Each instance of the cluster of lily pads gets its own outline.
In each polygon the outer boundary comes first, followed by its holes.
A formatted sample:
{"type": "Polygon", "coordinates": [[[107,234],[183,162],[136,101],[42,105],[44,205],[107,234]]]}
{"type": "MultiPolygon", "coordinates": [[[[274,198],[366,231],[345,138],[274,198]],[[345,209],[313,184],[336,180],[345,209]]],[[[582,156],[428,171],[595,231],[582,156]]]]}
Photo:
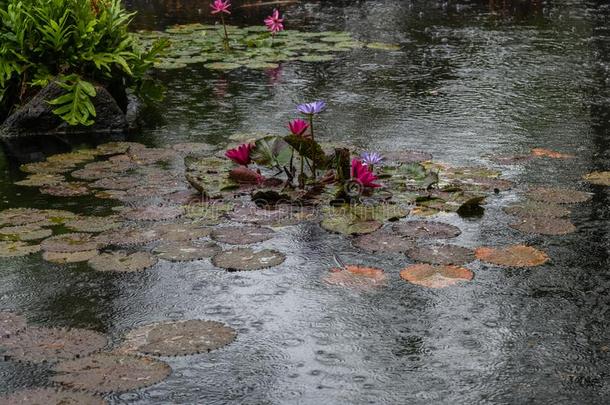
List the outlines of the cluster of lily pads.
{"type": "Polygon", "coordinates": [[[141,326],[126,333],[119,344],[111,347],[106,336],[94,331],[84,329],[45,327],[28,324],[27,320],[19,314],[11,311],[0,311],[0,351],[6,360],[28,363],[34,365],[51,364],[50,387],[25,389],[0,398],[0,404],[66,404],[101,405],[109,403],[97,395],[130,391],[158,383],[170,375],[172,370],[166,362],[159,360],[158,356],[167,357],[201,354],[227,346],[236,339],[237,334],[234,329],[216,321],[196,320],[160,322],[141,326]]]}
{"type": "Polygon", "coordinates": [[[230,25],[226,26],[229,39],[225,40],[223,25],[208,25],[196,23],[169,27],[164,31],[140,31],[136,33],[144,47],[150,47],[157,39],[168,39],[171,44],[166,54],[155,66],[160,69],[179,69],[191,64],[204,64],[206,68],[217,70],[231,70],[243,67],[251,69],[273,69],[278,67],[280,62],[296,61],[307,62],[321,62],[334,60],[336,54],[350,51],[354,49],[363,48],[392,51],[401,50],[398,45],[382,43],[364,43],[354,38],[350,33],[333,31],[317,32],[304,32],[296,30],[284,30],[273,35],[263,26],[238,27],[230,25]],[[229,49],[225,48],[228,41],[229,49]]]}

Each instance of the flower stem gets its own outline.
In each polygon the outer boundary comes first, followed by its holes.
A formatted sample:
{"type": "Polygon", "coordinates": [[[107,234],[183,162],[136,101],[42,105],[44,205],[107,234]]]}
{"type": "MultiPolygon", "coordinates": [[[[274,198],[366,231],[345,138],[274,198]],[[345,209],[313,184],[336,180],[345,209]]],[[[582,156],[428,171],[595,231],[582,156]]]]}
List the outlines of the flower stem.
{"type": "Polygon", "coordinates": [[[224,37],[224,43],[225,51],[230,51],[229,42],[228,34],[225,22],[224,16],[225,15],[221,14],[221,19],[223,26],[225,39],[224,37]]]}
{"type": "MultiPolygon", "coordinates": [[[[315,141],[314,132],[314,115],[310,113],[309,117],[309,121],[311,134],[312,141],[316,142],[315,141]]],[[[312,159],[312,166],[313,164],[312,170],[313,180],[315,183],[316,179],[316,165],[315,160],[312,159]]]]}

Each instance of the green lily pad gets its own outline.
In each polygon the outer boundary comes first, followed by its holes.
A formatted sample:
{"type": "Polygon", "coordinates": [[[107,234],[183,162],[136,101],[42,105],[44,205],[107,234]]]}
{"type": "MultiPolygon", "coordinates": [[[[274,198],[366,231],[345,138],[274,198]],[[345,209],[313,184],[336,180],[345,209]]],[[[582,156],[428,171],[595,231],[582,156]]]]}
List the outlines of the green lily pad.
{"type": "Polygon", "coordinates": [[[346,235],[358,235],[371,233],[377,230],[382,226],[382,222],[369,216],[359,216],[353,213],[347,208],[343,208],[329,207],[324,214],[324,218],[321,223],[321,227],[329,231],[346,235]]]}
{"type": "Polygon", "coordinates": [[[6,242],[0,241],[0,257],[3,258],[15,257],[26,256],[35,253],[39,252],[41,249],[40,245],[30,245],[24,242],[20,241],[10,242],[6,242]]]}
{"type": "Polygon", "coordinates": [[[224,251],[219,253],[212,258],[212,263],[216,266],[231,271],[250,271],[263,269],[277,266],[281,264],[285,261],[285,255],[279,251],[266,249],[258,251],[248,248],[238,248],[232,250],[224,251]]]}
{"type": "Polygon", "coordinates": [[[207,241],[170,241],[168,242],[164,242],[157,246],[153,251],[159,258],[175,262],[186,261],[200,260],[211,257],[221,251],[222,249],[215,243],[207,241]]]}
{"type": "Polygon", "coordinates": [[[212,70],[217,70],[228,71],[237,69],[241,67],[242,65],[237,63],[225,62],[212,62],[214,63],[209,63],[204,65],[205,68],[212,70]]]}
{"type": "MultiPolygon", "coordinates": [[[[319,62],[325,62],[334,60],[336,58],[332,55],[318,55],[313,54],[309,55],[306,55],[298,57],[297,60],[304,62],[314,63],[319,62]]],[[[330,47],[329,50],[331,49],[330,47]]]]}
{"type": "Polygon", "coordinates": [[[65,182],[65,178],[62,174],[58,174],[35,173],[29,175],[26,179],[19,181],[15,183],[16,185],[32,187],[36,187],[56,185],[65,182]]]}
{"type": "Polygon", "coordinates": [[[33,224],[28,224],[19,226],[7,227],[0,228],[0,240],[17,241],[30,241],[43,239],[51,236],[53,232],[51,230],[42,228],[40,226],[33,224]]]}
{"type": "Polygon", "coordinates": [[[112,216],[106,217],[92,217],[80,217],[66,221],[64,225],[69,229],[76,232],[97,233],[120,228],[122,224],[117,217],[112,216]]]}
{"type": "Polygon", "coordinates": [[[87,251],[67,252],[60,252],[44,251],[42,256],[43,260],[54,263],[59,264],[63,264],[85,262],[99,255],[99,250],[85,250],[87,251]]]}
{"type": "Polygon", "coordinates": [[[124,251],[115,251],[113,252],[103,253],[92,258],[88,262],[89,266],[97,271],[108,272],[136,272],[145,270],[155,265],[158,260],[154,255],[146,252],[137,252],[130,254],[124,251]]]}
{"type": "Polygon", "coordinates": [[[398,51],[401,49],[400,45],[394,44],[385,43],[377,42],[374,42],[366,44],[366,47],[370,49],[389,51],[398,51]]]}
{"type": "Polygon", "coordinates": [[[88,183],[78,182],[63,182],[52,185],[48,185],[40,188],[40,193],[45,194],[61,197],[68,197],[85,196],[91,193],[88,187],[88,183]]]}

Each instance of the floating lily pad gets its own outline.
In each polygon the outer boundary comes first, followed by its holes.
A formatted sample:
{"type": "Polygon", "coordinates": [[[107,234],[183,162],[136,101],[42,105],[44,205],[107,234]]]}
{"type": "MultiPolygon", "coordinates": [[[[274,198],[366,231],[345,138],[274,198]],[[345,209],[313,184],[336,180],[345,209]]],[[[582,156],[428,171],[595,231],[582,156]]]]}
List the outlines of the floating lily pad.
{"type": "Polygon", "coordinates": [[[85,393],[61,390],[57,390],[53,388],[32,388],[15,392],[0,398],[0,404],[5,405],[108,405],[107,401],[100,397],[85,393]]]}
{"type": "Polygon", "coordinates": [[[330,207],[325,209],[324,214],[324,218],[321,224],[323,228],[330,231],[347,235],[357,235],[371,233],[380,228],[384,220],[395,220],[408,214],[408,212],[397,205],[387,204],[382,204],[375,206],[357,205],[338,207],[330,207]]]}
{"type": "Polygon", "coordinates": [[[352,265],[346,265],[345,268],[337,268],[331,269],[330,273],[323,277],[323,281],[329,284],[347,287],[366,289],[386,284],[387,278],[383,270],[375,268],[352,265]]]}
{"type": "Polygon", "coordinates": [[[177,242],[182,241],[187,241],[199,239],[209,236],[212,231],[212,228],[205,227],[197,223],[171,223],[167,224],[159,224],[158,229],[162,234],[161,240],[166,241],[173,241],[177,242]]]}
{"type": "Polygon", "coordinates": [[[247,68],[257,70],[268,70],[275,69],[279,67],[278,63],[267,62],[263,61],[254,61],[243,65],[247,68]]]}
{"type": "Polygon", "coordinates": [[[237,63],[225,62],[216,62],[212,63],[209,63],[204,65],[205,68],[212,70],[219,70],[228,71],[237,69],[241,67],[242,65],[237,63]]]}
{"type": "Polygon", "coordinates": [[[42,228],[35,224],[29,224],[20,226],[6,227],[0,228],[0,240],[19,241],[30,241],[43,239],[51,236],[53,232],[51,230],[42,228]]]}
{"type": "Polygon", "coordinates": [[[448,239],[457,237],[461,234],[461,230],[453,225],[439,222],[415,220],[413,221],[402,222],[394,224],[392,228],[394,232],[407,237],[421,239],[448,239]]]}
{"type": "Polygon", "coordinates": [[[4,350],[4,355],[14,360],[38,363],[50,361],[59,361],[84,356],[101,349],[107,344],[107,339],[102,335],[93,331],[82,329],[48,328],[41,327],[29,327],[17,334],[0,340],[0,345],[4,350]]]}
{"type": "Polygon", "coordinates": [[[490,160],[501,165],[513,165],[522,163],[526,163],[532,160],[533,156],[529,154],[527,155],[507,155],[493,156],[489,157],[490,160]]]}
{"type": "Polygon", "coordinates": [[[49,162],[45,161],[43,162],[38,162],[25,164],[20,166],[20,170],[26,173],[56,174],[62,173],[66,173],[70,171],[74,168],[74,164],[66,164],[59,162],[49,162]]]}
{"type": "Polygon", "coordinates": [[[154,205],[154,206],[132,207],[126,207],[121,209],[120,214],[125,219],[136,221],[162,221],[175,219],[184,214],[184,210],[182,207],[172,206],[162,206],[154,205]]]}
{"type": "Polygon", "coordinates": [[[26,256],[35,253],[39,252],[41,248],[40,245],[30,245],[24,242],[20,241],[10,242],[6,242],[0,241],[0,257],[4,258],[26,256]]]}
{"type": "Polygon", "coordinates": [[[111,216],[105,217],[81,217],[69,220],[64,223],[65,227],[76,232],[97,233],[120,228],[123,225],[118,221],[116,217],[111,216]]]}
{"type": "Polygon", "coordinates": [[[42,256],[44,260],[54,263],[59,264],[63,264],[83,262],[87,261],[99,255],[99,250],[86,250],[88,251],[66,252],[57,252],[45,251],[42,256]]]}
{"type": "Polygon", "coordinates": [[[57,374],[50,379],[67,387],[74,389],[103,393],[128,391],[152,385],[161,381],[171,374],[171,369],[167,364],[151,358],[136,356],[105,353],[98,353],[87,357],[61,362],[53,369],[57,374]]]}
{"type": "Polygon", "coordinates": [[[413,240],[406,237],[382,230],[370,234],[359,236],[353,240],[353,245],[359,248],[370,252],[395,253],[403,253],[415,246],[415,242],[413,240]]]}
{"type": "Polygon", "coordinates": [[[91,160],[95,159],[97,155],[97,151],[89,149],[84,149],[71,152],[56,154],[48,157],[46,162],[55,163],[59,163],[67,165],[76,165],[84,163],[91,160]]]}
{"type": "Polygon", "coordinates": [[[153,255],[146,252],[137,252],[130,254],[124,251],[112,251],[114,252],[103,253],[92,258],[88,262],[89,266],[97,271],[108,272],[135,272],[145,270],[155,265],[159,259],[153,255]]]}
{"type": "Polygon", "coordinates": [[[376,50],[394,51],[398,51],[401,49],[400,45],[394,44],[385,43],[377,42],[374,42],[364,45],[368,48],[376,50]]]}
{"type": "Polygon", "coordinates": [[[44,211],[40,210],[25,208],[11,208],[1,211],[0,212],[0,226],[9,225],[16,226],[37,223],[43,222],[48,219],[44,211]]]}
{"type": "Polygon", "coordinates": [[[285,255],[275,250],[271,250],[267,249],[258,251],[248,248],[238,248],[219,253],[212,258],[212,263],[216,266],[227,270],[242,271],[260,270],[261,269],[277,266],[283,263],[285,259],[285,255]]]}
{"type": "Polygon", "coordinates": [[[84,233],[69,233],[67,234],[63,234],[51,237],[45,240],[41,244],[41,248],[46,251],[51,252],[61,252],[66,253],[88,251],[95,250],[102,247],[102,243],[92,237],[92,235],[84,233]]]}
{"type": "Polygon", "coordinates": [[[571,211],[563,206],[553,203],[548,203],[526,200],[504,208],[504,210],[507,214],[519,217],[565,217],[570,215],[571,211]]]}
{"type": "Polygon", "coordinates": [[[223,227],[214,229],[211,234],[211,238],[219,242],[237,245],[243,245],[257,243],[271,239],[276,234],[272,229],[253,226],[236,226],[234,227],[223,227]]]}
{"type": "Polygon", "coordinates": [[[15,185],[34,187],[40,187],[45,186],[56,185],[65,182],[65,176],[58,174],[54,174],[36,173],[30,175],[25,179],[21,181],[16,182],[15,185]]]}
{"type": "Polygon", "coordinates": [[[347,216],[331,216],[333,217],[328,217],[322,220],[321,227],[329,231],[346,235],[360,235],[374,232],[383,226],[381,222],[376,220],[355,220],[347,216]]]}
{"type": "Polygon", "coordinates": [[[576,190],[544,187],[531,188],[527,193],[527,196],[531,199],[547,203],[568,204],[580,203],[592,199],[592,194],[576,190]]]}
{"type": "Polygon", "coordinates": [[[119,350],[128,353],[138,352],[146,354],[161,356],[183,356],[209,352],[226,346],[234,341],[237,335],[235,330],[219,322],[200,320],[164,322],[143,326],[129,332],[119,350]]]}
{"type": "Polygon", "coordinates": [[[137,149],[143,149],[147,147],[143,144],[132,142],[110,142],[104,144],[98,145],[96,149],[98,154],[102,156],[108,156],[122,154],[127,152],[130,148],[137,149]]]}
{"type": "Polygon", "coordinates": [[[546,263],[549,259],[546,253],[529,246],[519,245],[515,245],[501,248],[483,247],[477,248],[475,252],[477,259],[485,262],[508,267],[529,267],[538,266],[546,263]]]}
{"type": "Polygon", "coordinates": [[[563,235],[575,232],[576,228],[569,220],[560,218],[550,217],[520,217],[517,222],[508,224],[513,228],[525,233],[549,235],[563,235]]]}
{"type": "Polygon", "coordinates": [[[590,173],[583,176],[583,179],[590,183],[603,186],[610,186],[610,171],[595,171],[590,173]]]}
{"type": "Polygon", "coordinates": [[[54,196],[63,197],[72,197],[89,195],[91,192],[88,187],[88,183],[78,182],[63,182],[52,185],[44,186],[39,190],[42,194],[46,194],[54,196]]]}
{"type": "Polygon", "coordinates": [[[456,266],[448,265],[417,264],[408,267],[400,272],[400,277],[406,281],[418,285],[431,288],[442,288],[454,285],[466,281],[472,280],[474,276],[473,272],[468,269],[456,266]]]}
{"type": "Polygon", "coordinates": [[[52,226],[64,224],[66,221],[80,217],[76,214],[65,210],[48,209],[39,211],[45,216],[45,220],[39,223],[46,223],[41,226],[52,226]]]}
{"type": "Polygon", "coordinates": [[[212,204],[205,202],[204,203],[190,204],[184,207],[185,211],[184,217],[192,220],[196,223],[204,225],[218,225],[227,213],[233,210],[234,205],[230,203],[224,203],[212,204]]]}
{"type": "Polygon", "coordinates": [[[103,232],[97,236],[96,240],[104,245],[127,246],[143,245],[152,242],[160,240],[162,236],[162,232],[160,230],[153,228],[131,227],[127,227],[119,229],[103,232]]]}
{"type": "Polygon", "coordinates": [[[22,316],[14,312],[10,311],[0,311],[0,339],[11,336],[20,332],[25,329],[26,325],[26,319],[22,316]]]}
{"type": "Polygon", "coordinates": [[[153,251],[157,256],[163,259],[176,262],[181,261],[188,261],[199,260],[211,257],[223,250],[215,243],[207,241],[172,241],[170,242],[164,242],[157,246],[153,251]]]}
{"type": "MultiPolygon", "coordinates": [[[[298,58],[299,61],[306,62],[314,63],[319,62],[325,62],[334,60],[336,58],[332,55],[321,55],[312,54],[308,55],[304,55],[298,58]]],[[[328,48],[329,50],[332,48],[328,48]]]]}
{"type": "Polygon", "coordinates": [[[142,179],[138,176],[123,176],[119,177],[112,177],[102,178],[90,184],[90,187],[94,188],[112,190],[126,190],[134,188],[142,184],[142,179]]]}
{"type": "Polygon", "coordinates": [[[574,158],[574,156],[569,154],[566,154],[559,152],[547,149],[541,148],[533,148],[531,151],[532,156],[543,157],[558,159],[563,159],[574,158]]]}
{"type": "Polygon", "coordinates": [[[229,213],[228,214],[229,218],[238,222],[259,224],[260,225],[268,225],[277,222],[290,215],[290,210],[282,208],[272,209],[262,209],[253,205],[251,206],[239,206],[229,213]]]}
{"type": "Polygon", "coordinates": [[[464,247],[453,245],[431,245],[427,246],[419,246],[409,250],[407,254],[410,258],[416,261],[432,264],[447,265],[462,265],[470,262],[475,259],[473,251],[464,247]]]}

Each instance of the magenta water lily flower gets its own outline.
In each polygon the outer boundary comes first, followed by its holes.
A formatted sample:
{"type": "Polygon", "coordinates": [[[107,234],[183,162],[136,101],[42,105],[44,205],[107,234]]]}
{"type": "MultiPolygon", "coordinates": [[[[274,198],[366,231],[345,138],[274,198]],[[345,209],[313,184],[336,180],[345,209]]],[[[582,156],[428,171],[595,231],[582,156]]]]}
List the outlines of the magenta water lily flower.
{"type": "Polygon", "coordinates": [[[381,187],[381,185],[374,182],[379,179],[369,170],[367,166],[357,159],[353,159],[351,163],[351,179],[364,187],[375,188],[381,187]]]}
{"type": "Polygon", "coordinates": [[[308,115],[315,115],[320,113],[324,111],[327,107],[325,102],[323,101],[315,101],[315,102],[300,104],[302,105],[298,105],[297,110],[301,113],[308,115]]]}
{"type": "Polygon", "coordinates": [[[296,135],[297,136],[306,136],[304,135],[309,126],[309,124],[304,120],[300,119],[296,119],[294,120],[289,122],[289,128],[292,134],[296,135]]]}
{"type": "Polygon", "coordinates": [[[383,157],[378,153],[374,152],[363,152],[361,156],[362,163],[372,168],[373,166],[377,165],[383,161],[383,157]]]}
{"type": "Polygon", "coordinates": [[[275,34],[279,32],[284,30],[284,26],[283,23],[284,19],[280,18],[279,11],[280,10],[274,9],[272,15],[268,17],[264,20],[264,22],[268,29],[272,34],[275,34]]]}
{"type": "Polygon", "coordinates": [[[215,14],[222,13],[231,14],[230,9],[231,5],[230,0],[214,0],[212,4],[210,5],[212,9],[212,10],[211,14],[215,14]]]}
{"type": "Polygon", "coordinates": [[[236,148],[232,149],[226,151],[225,156],[240,165],[246,166],[251,163],[251,158],[250,154],[255,145],[251,144],[242,144],[236,148]]]}

